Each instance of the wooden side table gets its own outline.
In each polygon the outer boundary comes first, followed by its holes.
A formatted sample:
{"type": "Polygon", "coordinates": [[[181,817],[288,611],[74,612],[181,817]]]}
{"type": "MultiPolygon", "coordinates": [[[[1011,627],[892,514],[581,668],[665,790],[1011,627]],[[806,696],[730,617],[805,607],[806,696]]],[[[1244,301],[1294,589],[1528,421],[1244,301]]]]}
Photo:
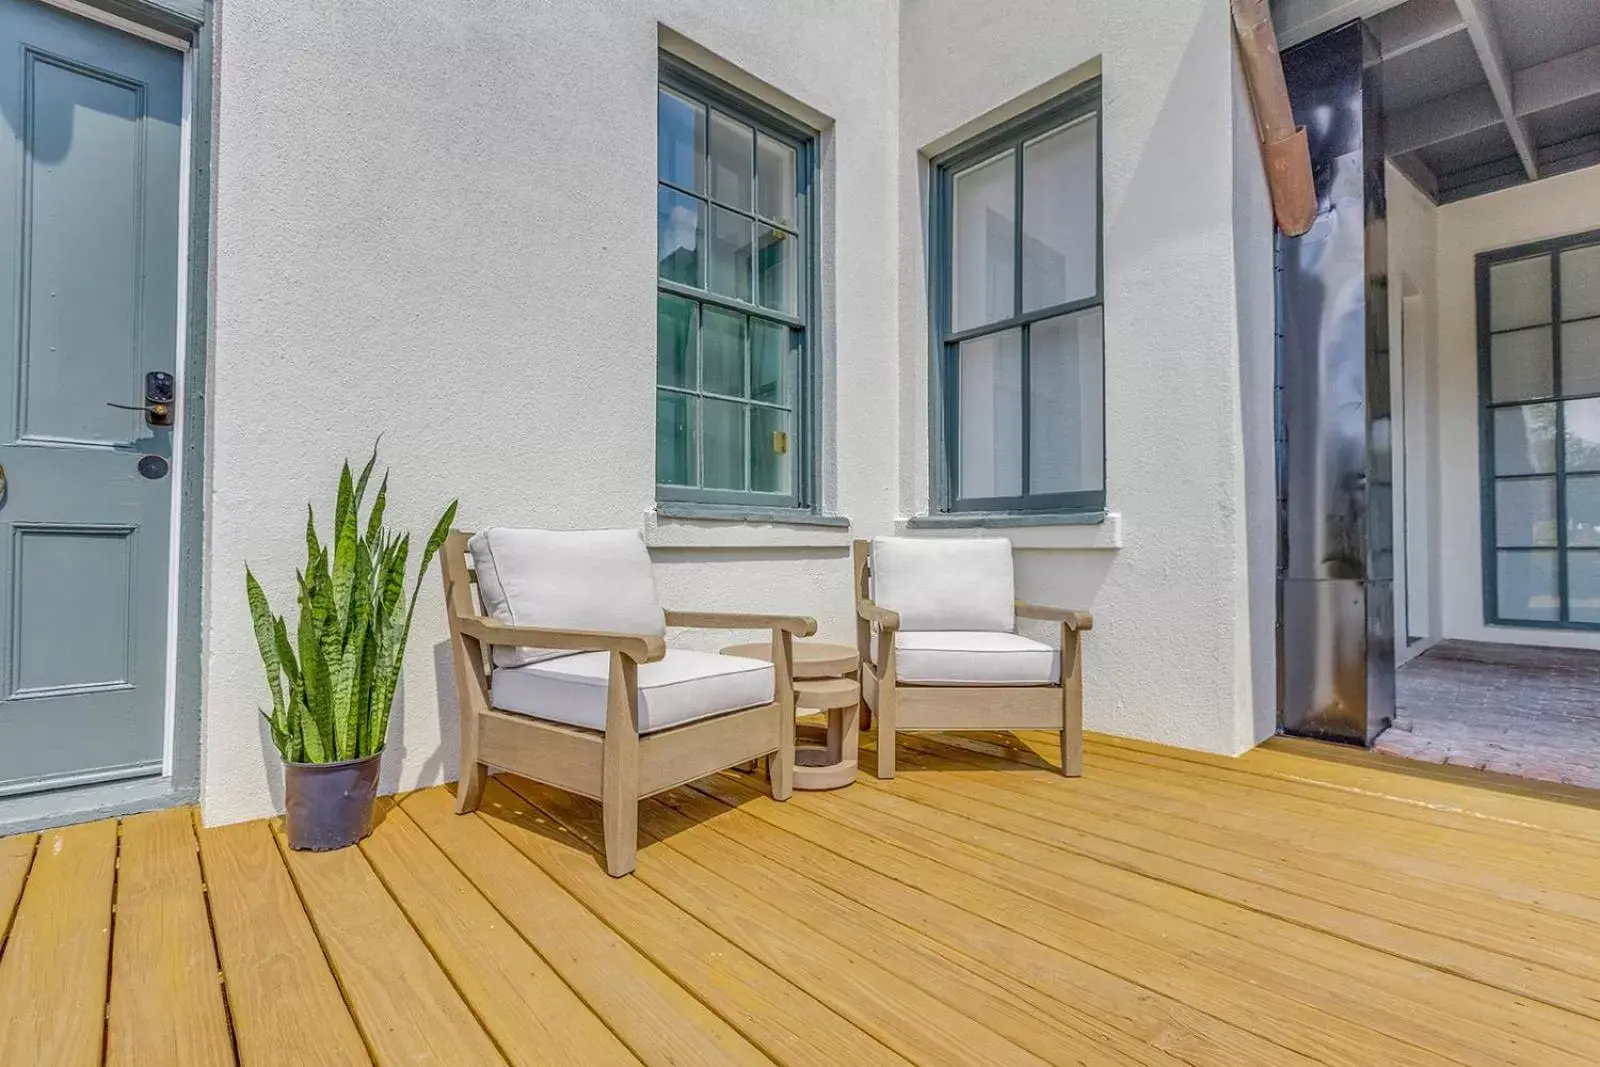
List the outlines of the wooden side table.
{"type": "MultiPolygon", "coordinates": [[[[835,644],[795,641],[793,645],[793,673],[797,716],[824,713],[829,717],[823,744],[796,744],[794,775],[794,788],[805,790],[823,790],[839,788],[853,783],[856,774],[859,742],[860,684],[854,677],[860,666],[856,648],[835,644]]],[[[772,653],[769,642],[732,645],[721,649],[724,654],[771,661],[772,653]]]]}

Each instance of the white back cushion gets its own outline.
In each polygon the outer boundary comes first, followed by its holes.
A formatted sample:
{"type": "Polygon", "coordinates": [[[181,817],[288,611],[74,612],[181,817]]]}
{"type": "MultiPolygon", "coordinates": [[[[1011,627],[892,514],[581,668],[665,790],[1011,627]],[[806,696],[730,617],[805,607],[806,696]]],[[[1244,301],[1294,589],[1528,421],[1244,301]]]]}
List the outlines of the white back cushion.
{"type": "Polygon", "coordinates": [[[879,606],[899,612],[902,631],[1012,631],[1015,623],[1012,546],[1006,538],[975,538],[971,539],[882,537],[874,540],[871,549],[871,575],[873,599],[879,606]]]}
{"type": "MultiPolygon", "coordinates": [[[[513,625],[665,636],[665,616],[657,598],[649,554],[637,530],[553,531],[491,527],[469,539],[483,611],[495,619],[513,625]]],[[[496,647],[493,657],[496,667],[514,667],[570,653],[560,650],[496,647]]]]}

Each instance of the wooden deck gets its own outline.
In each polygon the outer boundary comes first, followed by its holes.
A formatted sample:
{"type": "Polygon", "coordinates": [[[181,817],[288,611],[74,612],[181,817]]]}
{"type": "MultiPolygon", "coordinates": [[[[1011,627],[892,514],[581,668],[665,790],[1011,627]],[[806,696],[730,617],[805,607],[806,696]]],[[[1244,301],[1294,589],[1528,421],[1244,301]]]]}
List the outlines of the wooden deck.
{"type": "Polygon", "coordinates": [[[637,877],[613,881],[598,862],[599,807],[515,780],[496,781],[479,816],[456,817],[443,787],[406,796],[358,850],[291,855],[266,821],[196,832],[191,811],[171,811],[0,840],[0,1065],[314,1064],[985,1065],[1571,1065],[1600,1063],[1600,810],[1267,747],[1237,761],[1091,738],[1085,778],[1069,782],[1038,766],[1056,754],[1043,734],[1014,739],[929,738],[902,742],[901,777],[772,804],[758,779],[726,774],[646,803],[637,877]]]}

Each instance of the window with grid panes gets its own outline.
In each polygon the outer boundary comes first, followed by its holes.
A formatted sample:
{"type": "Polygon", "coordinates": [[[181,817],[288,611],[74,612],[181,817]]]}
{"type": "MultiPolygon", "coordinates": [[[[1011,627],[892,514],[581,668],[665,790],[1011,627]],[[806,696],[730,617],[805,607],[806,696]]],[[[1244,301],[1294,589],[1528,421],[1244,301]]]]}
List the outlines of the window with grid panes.
{"type": "Polygon", "coordinates": [[[1492,624],[1600,630],[1600,231],[1482,254],[1477,262],[1485,568],[1485,617],[1492,624]]]}
{"type": "Polygon", "coordinates": [[[934,249],[931,309],[939,398],[932,451],[942,510],[992,512],[1093,512],[1105,507],[1099,87],[1095,82],[934,160],[934,249]]]}
{"type": "Polygon", "coordinates": [[[807,415],[813,246],[809,210],[814,139],[752,101],[664,60],[658,95],[657,499],[766,507],[798,507],[806,502],[811,436],[807,415]]]}

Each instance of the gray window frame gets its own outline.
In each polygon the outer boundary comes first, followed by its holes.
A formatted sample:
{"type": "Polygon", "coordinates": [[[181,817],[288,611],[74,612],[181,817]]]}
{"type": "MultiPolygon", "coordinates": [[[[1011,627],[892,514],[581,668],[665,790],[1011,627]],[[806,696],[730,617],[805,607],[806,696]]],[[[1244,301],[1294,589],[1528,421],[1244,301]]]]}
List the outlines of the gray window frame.
{"type": "Polygon", "coordinates": [[[1570,401],[1600,398],[1600,393],[1567,394],[1562,387],[1562,324],[1594,320],[1599,315],[1567,320],[1562,319],[1561,254],[1575,249],[1600,245],[1600,229],[1478,253],[1475,263],[1479,390],[1479,420],[1481,531],[1484,618],[1487,625],[1548,630],[1600,631],[1600,623],[1570,619],[1569,559],[1572,553],[1593,553],[1600,557],[1600,546],[1571,546],[1569,540],[1566,493],[1569,478],[1600,480],[1600,472],[1579,472],[1569,475],[1566,466],[1565,404],[1570,401]],[[1492,380],[1491,271],[1496,265],[1548,256],[1551,275],[1552,388],[1549,396],[1508,401],[1494,401],[1492,380]],[[1554,471],[1527,475],[1499,475],[1495,466],[1494,416],[1498,410],[1545,404],[1553,406],[1555,413],[1554,471]],[[1559,618],[1554,620],[1507,618],[1499,613],[1499,552],[1556,552],[1559,618]],[[1496,488],[1502,482],[1550,479],[1555,481],[1555,546],[1499,546],[1496,488]]]}
{"type": "MultiPolygon", "coordinates": [[[[677,296],[703,307],[728,310],[788,326],[793,333],[797,360],[789,451],[794,457],[790,493],[776,493],[656,484],[656,500],[724,512],[735,518],[744,512],[766,518],[790,513],[800,518],[816,511],[819,473],[819,402],[818,361],[819,317],[818,180],[820,132],[669,54],[660,53],[658,86],[721,112],[796,150],[796,217],[793,232],[800,243],[796,282],[796,314],[792,315],[657,277],[657,294],[677,296]]],[[[665,188],[744,216],[757,217],[754,204],[749,212],[714,199],[708,189],[696,192],[662,179],[658,173],[652,196],[665,188]]],[[[703,476],[703,457],[699,455],[704,419],[696,419],[697,478],[703,476]]],[[[701,386],[690,392],[657,383],[654,390],[701,396],[701,386]]],[[[747,397],[737,399],[747,407],[768,406],[747,397]]],[[[750,458],[747,415],[745,462],[750,458]]]]}
{"type": "Polygon", "coordinates": [[[1096,78],[930,160],[931,180],[928,263],[930,323],[930,476],[932,509],[937,513],[1034,514],[1044,513],[1078,517],[1104,513],[1107,499],[1103,440],[1101,486],[1098,490],[1044,494],[1028,493],[1031,442],[1030,333],[1034,323],[1104,306],[1104,120],[1100,79],[1096,78]],[[1055,128],[1092,115],[1096,117],[1096,245],[1096,291],[1092,296],[1013,316],[1008,319],[960,331],[951,330],[953,179],[958,172],[1008,150],[1016,151],[1016,174],[1015,309],[1024,308],[1022,259],[1023,144],[1055,128]],[[1021,330],[1022,362],[1022,496],[966,498],[959,493],[959,431],[958,347],[961,342],[1010,330],[1021,330]]]}

